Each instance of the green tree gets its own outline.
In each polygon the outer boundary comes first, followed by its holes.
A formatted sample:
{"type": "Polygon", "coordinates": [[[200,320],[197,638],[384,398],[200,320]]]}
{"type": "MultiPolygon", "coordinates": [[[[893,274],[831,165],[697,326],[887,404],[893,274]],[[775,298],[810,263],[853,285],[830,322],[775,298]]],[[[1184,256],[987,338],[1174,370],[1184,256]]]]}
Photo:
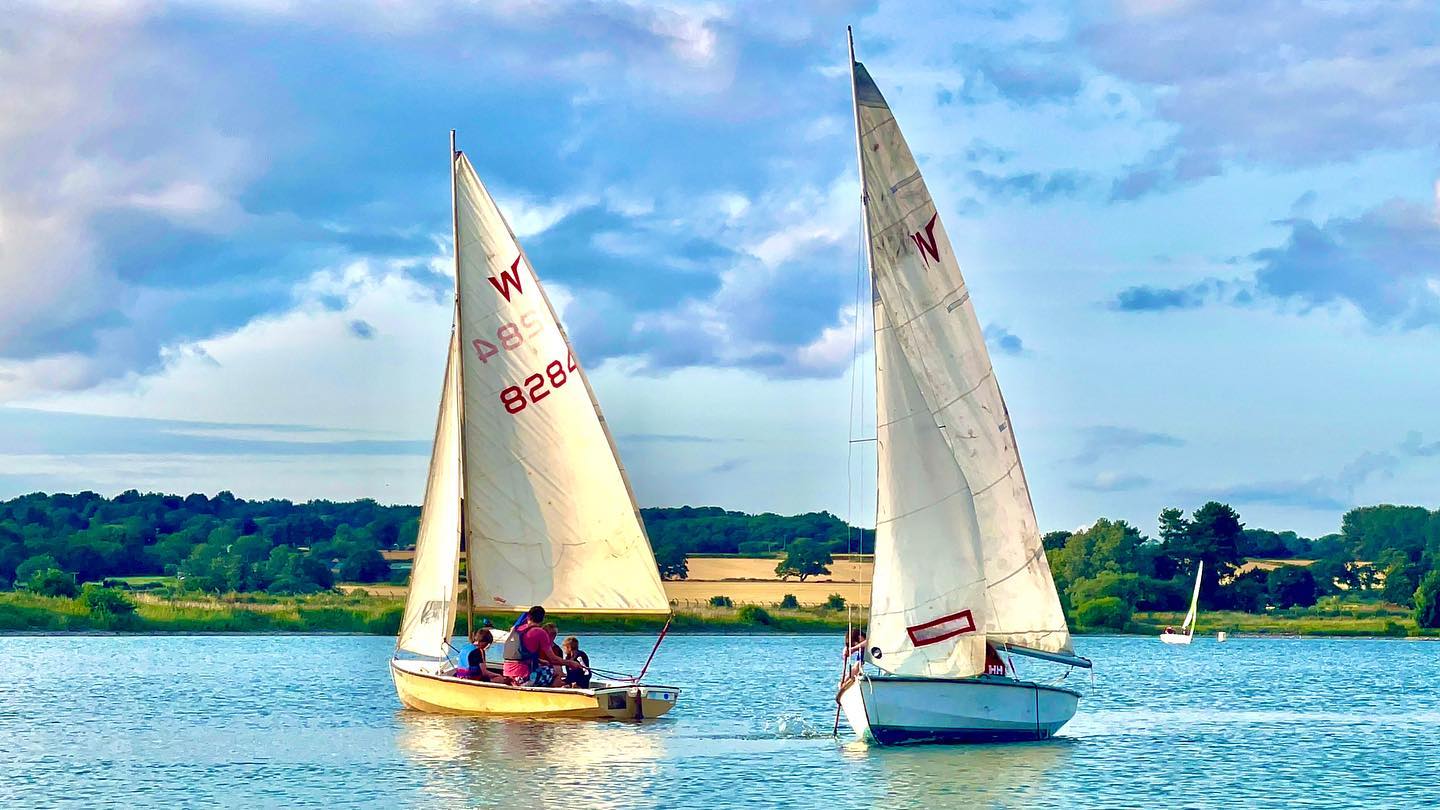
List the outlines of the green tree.
{"type": "Polygon", "coordinates": [[[52,555],[45,554],[28,557],[15,568],[15,580],[17,584],[29,583],[37,573],[52,569],[61,570],[61,566],[52,555]]]}
{"type": "Polygon", "coordinates": [[[1379,558],[1377,564],[1382,579],[1381,598],[1385,601],[1403,606],[1413,606],[1413,597],[1418,585],[1420,566],[1412,562],[1404,552],[1398,549],[1388,549],[1379,558]]]}
{"type": "Polygon", "coordinates": [[[49,568],[34,573],[27,582],[26,588],[34,593],[44,596],[63,597],[73,597],[77,595],[78,591],[74,575],[56,568],[49,568]]]}
{"type": "Polygon", "coordinates": [[[1078,624],[1084,629],[1104,629],[1123,630],[1131,619],[1131,610],[1121,599],[1112,596],[1100,598],[1081,604],[1076,613],[1078,624]]]}
{"type": "Polygon", "coordinates": [[[1276,607],[1281,608],[1313,606],[1317,602],[1318,591],[1312,574],[1307,568],[1296,566],[1281,566],[1268,574],[1268,588],[1269,602],[1276,607]]]}
{"type": "Polygon", "coordinates": [[[135,612],[136,607],[134,603],[117,589],[107,588],[95,583],[86,583],[80,590],[80,600],[85,603],[92,614],[105,614],[113,616],[125,615],[135,612]]]}
{"type": "Polygon", "coordinates": [[[1270,600],[1268,573],[1264,570],[1257,567],[1236,576],[1226,587],[1226,605],[1232,609],[1245,612],[1256,613],[1264,611],[1270,600]]]}
{"type": "Polygon", "coordinates": [[[834,561],[830,552],[807,538],[803,538],[794,542],[787,551],[785,559],[776,566],[775,572],[784,580],[793,575],[803,582],[808,576],[827,575],[831,573],[828,566],[834,561]]]}
{"type": "Polygon", "coordinates": [[[389,577],[390,565],[373,545],[356,543],[349,546],[340,564],[338,574],[341,581],[370,583],[383,581],[389,577]]]}
{"type": "Polygon", "coordinates": [[[655,552],[656,562],[662,579],[674,579],[683,580],[688,578],[688,567],[687,556],[682,548],[674,544],[666,544],[656,547],[655,552]]]}
{"type": "Polygon", "coordinates": [[[1440,628],[1440,569],[1431,571],[1422,578],[1414,596],[1414,615],[1417,623],[1420,627],[1430,629],[1440,628]]]}
{"type": "Polygon", "coordinates": [[[1057,586],[1063,589],[1080,580],[1093,578],[1103,572],[1120,573],[1137,571],[1144,559],[1140,551],[1146,540],[1136,528],[1122,520],[1112,520],[1101,518],[1086,530],[1069,535],[1063,547],[1048,556],[1057,586]]]}
{"type": "Polygon", "coordinates": [[[798,609],[800,606],[797,597],[793,594],[784,594],[778,606],[782,609],[798,609]]]}

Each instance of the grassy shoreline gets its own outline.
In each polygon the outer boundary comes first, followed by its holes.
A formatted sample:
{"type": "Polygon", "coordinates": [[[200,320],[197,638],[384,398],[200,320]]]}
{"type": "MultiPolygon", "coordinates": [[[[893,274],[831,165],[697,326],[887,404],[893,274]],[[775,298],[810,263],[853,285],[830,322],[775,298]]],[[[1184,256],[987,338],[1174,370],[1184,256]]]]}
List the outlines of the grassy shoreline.
{"type": "MultiPolygon", "coordinates": [[[[136,596],[137,606],[134,614],[115,615],[92,611],[79,599],[38,596],[23,592],[0,592],[0,634],[105,633],[148,634],[231,634],[262,633],[395,635],[404,610],[401,600],[358,594],[325,594],[302,597],[278,597],[261,594],[242,594],[227,598],[187,598],[170,600],[143,594],[136,596]]],[[[1358,605],[1341,608],[1280,611],[1264,614],[1221,612],[1201,614],[1197,633],[1209,636],[1222,629],[1233,636],[1398,637],[1440,637],[1440,631],[1419,629],[1409,613],[1387,606],[1358,605]]],[[[737,608],[677,608],[669,631],[674,634],[728,634],[779,633],[839,634],[848,626],[845,612],[817,609],[782,610],[771,607],[742,606],[737,608]]],[[[556,614],[556,618],[566,633],[657,633],[663,622],[653,618],[556,614]]],[[[1140,613],[1121,633],[1131,635],[1157,635],[1164,627],[1177,625],[1184,619],[1180,613],[1140,613]]],[[[497,614],[489,616],[498,626],[507,626],[513,615],[497,614]]],[[[457,620],[457,632],[464,634],[464,616],[457,620]]],[[[1111,629],[1094,628],[1098,633],[1117,633],[1111,629]]]]}

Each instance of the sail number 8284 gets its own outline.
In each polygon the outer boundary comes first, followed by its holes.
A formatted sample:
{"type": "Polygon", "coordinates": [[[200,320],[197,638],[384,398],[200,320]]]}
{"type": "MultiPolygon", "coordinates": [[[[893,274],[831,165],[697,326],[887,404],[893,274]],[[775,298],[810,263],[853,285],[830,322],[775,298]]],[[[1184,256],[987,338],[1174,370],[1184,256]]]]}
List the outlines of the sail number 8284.
{"type": "Polygon", "coordinates": [[[508,386],[500,392],[499,398],[506,411],[511,414],[517,414],[524,410],[528,404],[535,404],[549,395],[552,389],[557,389],[567,382],[571,373],[579,370],[573,356],[573,352],[567,352],[566,362],[555,360],[546,365],[543,375],[539,373],[528,375],[520,386],[508,386]]]}

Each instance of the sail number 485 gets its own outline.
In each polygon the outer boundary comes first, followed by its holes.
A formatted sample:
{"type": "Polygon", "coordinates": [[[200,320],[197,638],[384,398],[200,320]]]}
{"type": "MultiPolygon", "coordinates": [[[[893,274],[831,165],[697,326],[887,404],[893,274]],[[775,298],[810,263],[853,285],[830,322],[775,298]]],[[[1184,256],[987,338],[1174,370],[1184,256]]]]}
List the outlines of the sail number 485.
{"type": "Polygon", "coordinates": [[[472,340],[472,346],[481,362],[487,364],[489,359],[497,355],[501,348],[512,351],[519,348],[527,338],[533,338],[540,334],[545,325],[531,312],[525,312],[519,318],[519,326],[515,323],[505,323],[497,329],[496,336],[499,346],[487,340],[479,339],[472,340]]]}
{"type": "Polygon", "coordinates": [[[552,361],[546,365],[543,375],[539,373],[528,375],[520,386],[509,386],[500,392],[500,400],[509,414],[517,414],[524,410],[528,404],[537,403],[549,395],[552,389],[558,389],[568,381],[570,372],[578,371],[578,366],[573,357],[573,352],[567,352],[567,357],[564,363],[558,360],[552,361]]]}

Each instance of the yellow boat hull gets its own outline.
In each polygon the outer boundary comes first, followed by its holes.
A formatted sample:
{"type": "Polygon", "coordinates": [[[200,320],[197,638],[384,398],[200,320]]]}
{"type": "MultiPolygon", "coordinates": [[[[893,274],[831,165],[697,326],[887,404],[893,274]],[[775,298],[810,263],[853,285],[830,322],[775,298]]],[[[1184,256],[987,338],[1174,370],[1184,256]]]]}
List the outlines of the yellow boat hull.
{"type": "Polygon", "coordinates": [[[392,660],[390,670],[400,702],[409,708],[430,713],[544,718],[644,720],[662,716],[673,708],[678,699],[679,689],[675,687],[639,684],[635,685],[600,686],[588,689],[539,688],[506,686],[457,678],[426,671],[422,662],[392,660]]]}

